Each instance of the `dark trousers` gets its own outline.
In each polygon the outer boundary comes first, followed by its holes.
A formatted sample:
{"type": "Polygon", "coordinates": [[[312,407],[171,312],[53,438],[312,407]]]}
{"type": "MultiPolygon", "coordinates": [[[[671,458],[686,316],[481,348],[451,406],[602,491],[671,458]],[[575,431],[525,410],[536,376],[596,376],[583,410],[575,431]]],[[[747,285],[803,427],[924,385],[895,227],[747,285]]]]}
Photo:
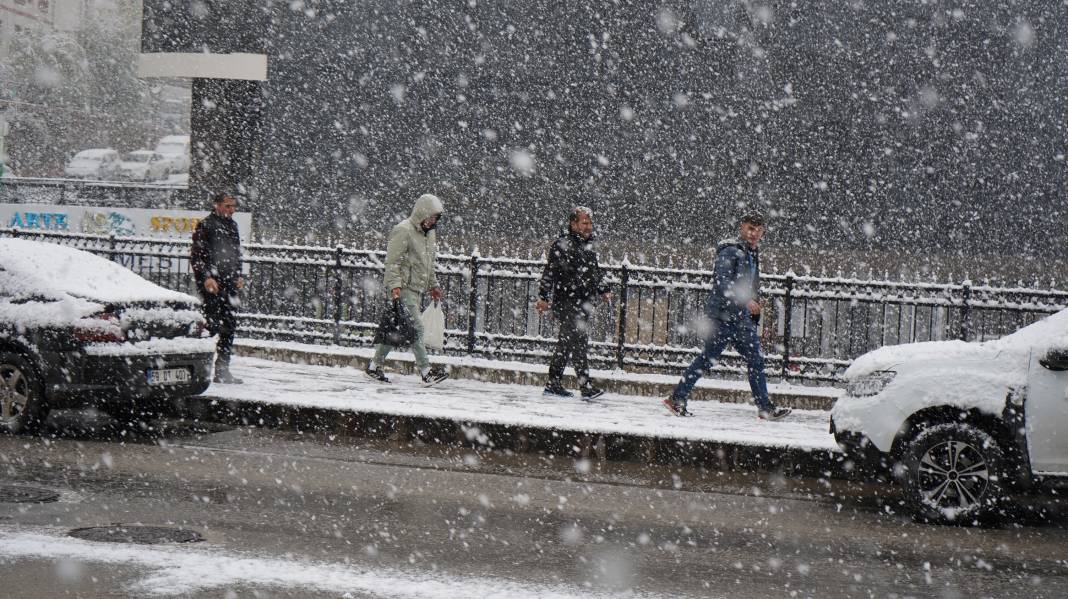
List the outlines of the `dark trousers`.
{"type": "Polygon", "coordinates": [[[760,410],[771,411],[774,407],[769,398],[763,358],[755,323],[746,317],[746,320],[727,322],[712,320],[713,330],[706,341],[702,352],[685,371],[681,379],[672,394],[672,398],[675,402],[685,404],[688,396],[699,378],[711,368],[728,344],[732,344],[736,350],[746,361],[748,377],[754,401],[760,410]]]}
{"type": "Polygon", "coordinates": [[[216,362],[216,373],[228,371],[232,353],[232,349],[237,323],[234,306],[231,302],[231,294],[221,290],[217,296],[202,291],[203,309],[207,329],[210,333],[218,336],[216,362]]]}
{"type": "Polygon", "coordinates": [[[589,384],[589,372],[587,355],[588,349],[588,315],[580,309],[556,315],[560,323],[557,344],[550,360],[548,386],[560,385],[565,368],[570,361],[575,370],[579,386],[584,387],[589,384]]]}

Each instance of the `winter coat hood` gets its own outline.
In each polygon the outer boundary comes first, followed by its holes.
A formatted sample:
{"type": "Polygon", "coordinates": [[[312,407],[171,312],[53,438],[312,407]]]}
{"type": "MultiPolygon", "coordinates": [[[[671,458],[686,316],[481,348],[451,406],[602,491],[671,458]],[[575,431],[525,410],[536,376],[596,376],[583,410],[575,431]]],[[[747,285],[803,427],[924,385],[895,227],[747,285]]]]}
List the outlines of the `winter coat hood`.
{"type": "Polygon", "coordinates": [[[411,214],[409,219],[413,225],[417,227],[426,219],[436,215],[440,215],[443,211],[443,205],[440,199],[436,196],[432,194],[422,194],[416,201],[412,209],[411,214]]]}
{"type": "Polygon", "coordinates": [[[718,245],[717,243],[716,250],[717,255],[725,248],[733,246],[744,252],[755,254],[759,254],[759,248],[752,248],[744,241],[738,238],[730,238],[720,241],[718,245]]]}
{"type": "Polygon", "coordinates": [[[421,226],[423,220],[442,213],[443,206],[439,198],[431,194],[424,194],[417,199],[409,218],[401,221],[392,230],[388,239],[385,267],[384,283],[387,289],[401,288],[423,293],[438,286],[435,270],[436,260],[436,242],[437,234],[435,230],[424,231],[421,226]]]}

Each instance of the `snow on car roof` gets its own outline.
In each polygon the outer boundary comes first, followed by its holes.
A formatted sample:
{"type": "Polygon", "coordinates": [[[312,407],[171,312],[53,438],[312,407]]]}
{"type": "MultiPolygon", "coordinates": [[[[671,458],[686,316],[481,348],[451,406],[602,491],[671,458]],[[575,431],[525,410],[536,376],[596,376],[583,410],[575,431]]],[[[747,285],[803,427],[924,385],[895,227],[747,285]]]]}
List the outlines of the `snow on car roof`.
{"type": "Polygon", "coordinates": [[[1001,338],[979,343],[951,340],[909,343],[878,348],[855,359],[844,375],[847,380],[879,370],[885,370],[905,362],[957,359],[967,357],[994,357],[1003,352],[1024,353],[1032,350],[1056,346],[1068,346],[1068,308],[1022,328],[1001,338]]]}
{"type": "Polygon", "coordinates": [[[1068,309],[1065,309],[1036,322],[1022,328],[1015,332],[988,343],[1002,349],[1019,348],[1027,348],[1033,346],[1049,345],[1063,343],[1068,337],[1068,309]]]}
{"type": "Polygon", "coordinates": [[[123,266],[84,251],[49,243],[18,239],[0,239],[0,267],[6,276],[0,277],[0,283],[8,293],[42,295],[59,299],[69,296],[105,303],[154,302],[180,302],[193,305],[199,301],[188,295],[163,288],[142,278],[123,266]]]}
{"type": "Polygon", "coordinates": [[[91,158],[102,157],[110,154],[115,152],[115,150],[109,149],[90,149],[78,152],[75,156],[75,158],[91,158]]]}

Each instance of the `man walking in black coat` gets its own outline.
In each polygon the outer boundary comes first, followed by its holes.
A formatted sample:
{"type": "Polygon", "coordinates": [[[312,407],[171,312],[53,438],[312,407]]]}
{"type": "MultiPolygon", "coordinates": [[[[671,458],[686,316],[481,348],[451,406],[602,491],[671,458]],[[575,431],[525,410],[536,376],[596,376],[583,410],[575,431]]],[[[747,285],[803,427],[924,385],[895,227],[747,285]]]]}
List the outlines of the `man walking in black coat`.
{"type": "Polygon", "coordinates": [[[570,212],[568,228],[554,243],[548,253],[548,259],[541,278],[536,309],[540,314],[551,308],[560,325],[557,345],[550,361],[548,381],[544,391],[546,396],[569,397],[573,394],[562,386],[563,371],[569,361],[574,367],[583,399],[587,401],[603,395],[603,391],[593,386],[589,378],[588,359],[588,324],[595,308],[594,302],[599,294],[606,303],[612,298],[603,282],[603,272],[598,265],[597,256],[593,248],[593,230],[592,211],[585,207],[576,207],[570,212]]]}
{"type": "Polygon", "coordinates": [[[238,293],[244,286],[239,230],[237,224],[232,217],[236,209],[236,199],[227,193],[219,193],[213,199],[213,211],[197,225],[193,235],[190,259],[198,290],[203,302],[208,331],[218,336],[214,382],[226,384],[240,384],[243,380],[233,377],[229,367],[237,322],[235,312],[239,302],[238,293]]]}

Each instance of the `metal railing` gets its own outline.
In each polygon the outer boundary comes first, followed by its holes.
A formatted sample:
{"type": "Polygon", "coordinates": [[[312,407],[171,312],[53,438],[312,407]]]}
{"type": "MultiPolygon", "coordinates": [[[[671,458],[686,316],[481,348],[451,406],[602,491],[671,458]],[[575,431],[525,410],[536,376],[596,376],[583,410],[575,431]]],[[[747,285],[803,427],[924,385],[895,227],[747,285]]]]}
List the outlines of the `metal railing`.
{"type": "MultiPolygon", "coordinates": [[[[948,339],[985,340],[1001,336],[1068,306],[1067,291],[1022,287],[1000,287],[962,283],[917,283],[805,276],[788,273],[762,276],[766,306],[760,325],[770,375],[796,380],[835,381],[855,357],[883,345],[948,339]]],[[[355,346],[370,344],[386,293],[381,287],[384,251],[285,245],[249,244],[244,247],[248,282],[243,298],[240,331],[245,337],[355,346]]],[[[590,328],[592,363],[643,372],[677,372],[698,354],[704,302],[712,285],[712,271],[635,266],[626,262],[604,266],[614,296],[607,305],[599,306],[590,328]]],[[[543,261],[491,257],[438,254],[438,278],[444,292],[446,319],[446,352],[491,357],[545,361],[555,342],[555,322],[533,310],[543,261]]],[[[165,287],[196,294],[188,261],[189,241],[0,229],[0,235],[42,240],[81,248],[112,259],[165,287]]],[[[714,372],[740,374],[745,370],[737,354],[728,351],[714,372]]]]}
{"type": "Polygon", "coordinates": [[[203,209],[203,202],[186,206],[187,197],[180,193],[186,186],[135,182],[101,181],[80,179],[44,178],[20,177],[0,180],[0,203],[23,204],[109,206],[123,206],[131,208],[203,209]]]}

